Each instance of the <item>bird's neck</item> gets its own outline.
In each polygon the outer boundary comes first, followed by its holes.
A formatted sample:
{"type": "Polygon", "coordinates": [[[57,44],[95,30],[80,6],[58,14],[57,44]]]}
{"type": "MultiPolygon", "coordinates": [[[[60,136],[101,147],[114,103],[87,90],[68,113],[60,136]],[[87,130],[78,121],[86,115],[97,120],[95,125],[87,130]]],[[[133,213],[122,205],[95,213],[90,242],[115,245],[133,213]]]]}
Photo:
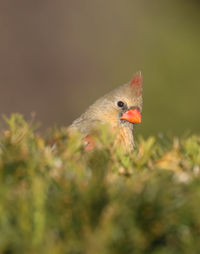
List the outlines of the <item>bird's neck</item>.
{"type": "Polygon", "coordinates": [[[116,138],[116,142],[123,146],[127,151],[132,151],[134,147],[134,143],[133,130],[133,125],[131,124],[126,124],[128,125],[123,125],[119,127],[118,134],[116,138]]]}

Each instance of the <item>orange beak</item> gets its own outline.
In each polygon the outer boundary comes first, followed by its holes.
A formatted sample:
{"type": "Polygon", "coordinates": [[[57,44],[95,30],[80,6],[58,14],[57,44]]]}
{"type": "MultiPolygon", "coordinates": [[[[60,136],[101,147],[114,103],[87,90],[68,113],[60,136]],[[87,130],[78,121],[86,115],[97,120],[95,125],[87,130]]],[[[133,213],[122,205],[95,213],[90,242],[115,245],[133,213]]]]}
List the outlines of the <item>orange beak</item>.
{"type": "Polygon", "coordinates": [[[132,123],[141,123],[141,114],[139,110],[137,109],[129,109],[129,110],[122,114],[121,119],[126,120],[132,123]]]}

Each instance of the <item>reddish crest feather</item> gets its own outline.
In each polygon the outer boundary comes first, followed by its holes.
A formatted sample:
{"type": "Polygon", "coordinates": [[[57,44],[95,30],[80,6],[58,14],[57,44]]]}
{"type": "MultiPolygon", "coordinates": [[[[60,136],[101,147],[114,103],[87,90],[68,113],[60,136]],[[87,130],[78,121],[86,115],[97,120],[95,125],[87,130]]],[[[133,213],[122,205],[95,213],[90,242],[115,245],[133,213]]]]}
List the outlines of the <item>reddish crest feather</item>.
{"type": "Polygon", "coordinates": [[[138,86],[142,84],[142,77],[141,72],[137,72],[134,76],[130,83],[130,86],[133,86],[137,85],[138,86]]]}
{"type": "Polygon", "coordinates": [[[135,96],[140,96],[142,93],[142,77],[141,72],[137,72],[134,76],[132,80],[130,82],[130,86],[134,88],[134,92],[135,96]]]}

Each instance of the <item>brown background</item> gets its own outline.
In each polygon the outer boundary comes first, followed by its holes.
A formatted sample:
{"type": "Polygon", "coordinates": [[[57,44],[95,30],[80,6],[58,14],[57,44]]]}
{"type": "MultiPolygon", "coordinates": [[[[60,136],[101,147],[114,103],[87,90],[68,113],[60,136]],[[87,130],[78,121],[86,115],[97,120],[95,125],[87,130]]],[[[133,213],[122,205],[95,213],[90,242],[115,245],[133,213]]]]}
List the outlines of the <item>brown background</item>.
{"type": "Polygon", "coordinates": [[[181,134],[188,130],[199,133],[200,121],[199,117],[200,71],[200,6],[198,1],[177,1],[139,0],[135,1],[101,0],[65,0],[36,0],[32,1],[24,0],[0,0],[0,83],[1,87],[0,100],[0,113],[8,115],[13,112],[19,112],[30,118],[31,112],[36,112],[36,119],[41,122],[44,128],[54,125],[67,125],[78,116],[96,99],[111,89],[129,80],[137,70],[142,70],[144,78],[144,102],[143,123],[137,131],[145,135],[171,131],[176,134],[181,134]]]}

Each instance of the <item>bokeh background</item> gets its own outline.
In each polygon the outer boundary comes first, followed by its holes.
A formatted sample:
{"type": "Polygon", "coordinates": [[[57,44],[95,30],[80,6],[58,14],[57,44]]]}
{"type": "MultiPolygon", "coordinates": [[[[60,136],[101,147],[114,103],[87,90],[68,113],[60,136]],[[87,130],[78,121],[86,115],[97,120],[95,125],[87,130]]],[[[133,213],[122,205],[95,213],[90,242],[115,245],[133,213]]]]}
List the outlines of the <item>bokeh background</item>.
{"type": "Polygon", "coordinates": [[[53,125],[68,125],[77,117],[94,101],[99,97],[115,87],[128,81],[137,70],[142,70],[144,81],[144,95],[143,124],[137,127],[137,132],[146,136],[162,132],[170,132],[180,136],[188,130],[198,133],[200,125],[200,105],[199,101],[200,93],[200,2],[192,0],[170,0],[166,1],[152,0],[127,0],[123,1],[113,0],[40,0],[29,1],[25,0],[0,0],[0,85],[1,89],[0,98],[0,114],[9,114],[13,112],[19,112],[30,118],[31,112],[35,112],[37,121],[41,122],[44,129],[53,125]]]}

